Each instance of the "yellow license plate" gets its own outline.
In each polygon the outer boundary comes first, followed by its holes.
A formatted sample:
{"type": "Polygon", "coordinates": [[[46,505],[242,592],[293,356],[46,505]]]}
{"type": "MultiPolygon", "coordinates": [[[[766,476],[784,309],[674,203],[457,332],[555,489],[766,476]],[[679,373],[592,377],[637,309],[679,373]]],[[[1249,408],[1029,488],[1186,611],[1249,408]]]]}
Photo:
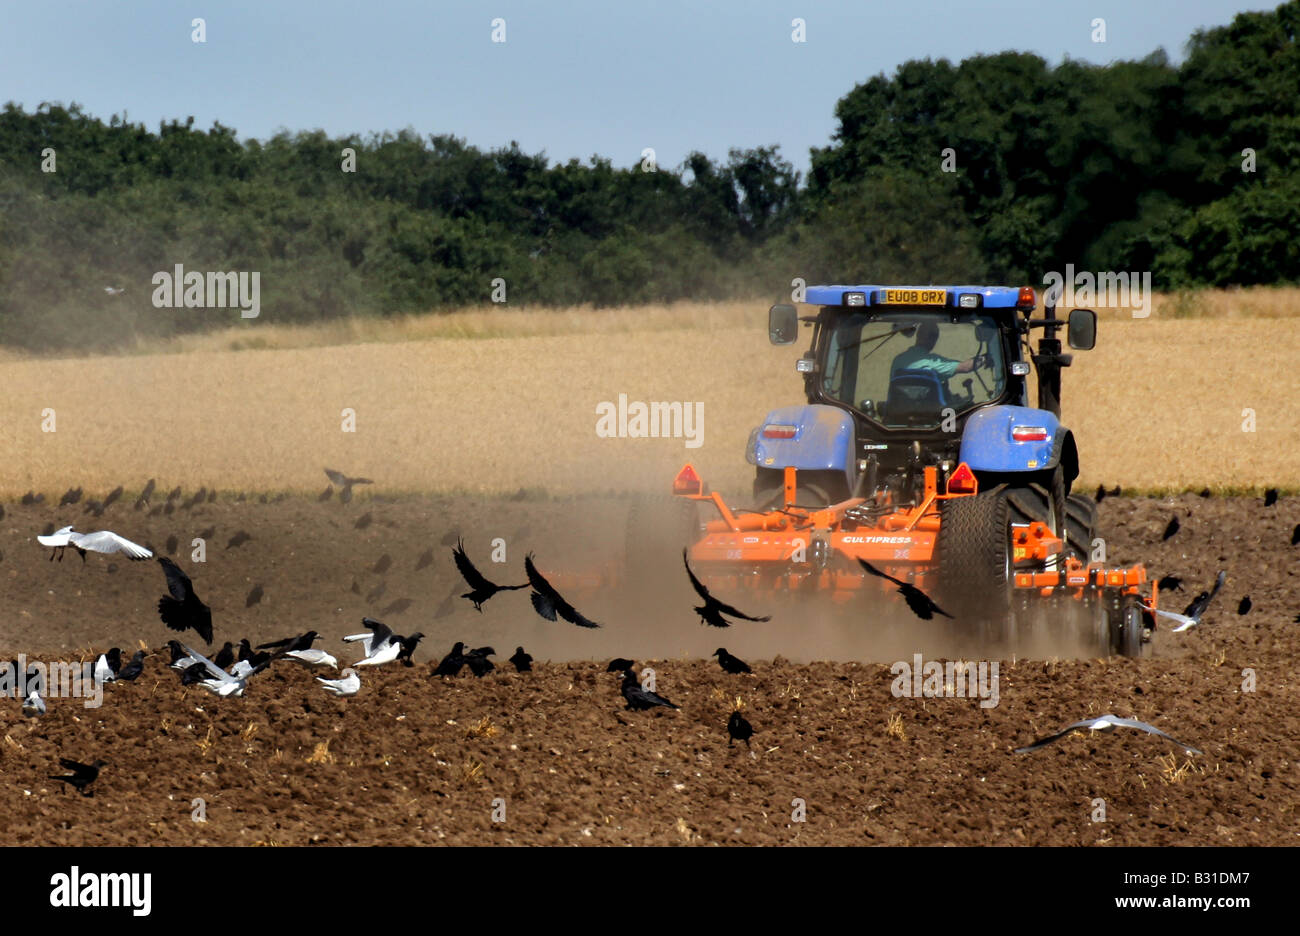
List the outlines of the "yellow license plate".
{"type": "Polygon", "coordinates": [[[882,304],[931,305],[946,305],[947,301],[946,290],[936,289],[884,289],[883,294],[882,304]]]}

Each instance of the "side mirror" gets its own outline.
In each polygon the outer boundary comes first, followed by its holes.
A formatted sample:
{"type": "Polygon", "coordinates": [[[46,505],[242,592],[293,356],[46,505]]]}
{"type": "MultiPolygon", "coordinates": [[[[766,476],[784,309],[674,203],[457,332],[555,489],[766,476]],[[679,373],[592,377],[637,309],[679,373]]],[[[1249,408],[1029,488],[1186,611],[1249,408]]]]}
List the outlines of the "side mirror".
{"type": "Polygon", "coordinates": [[[798,318],[796,309],[793,305],[779,304],[771,307],[769,311],[769,342],[774,345],[788,345],[794,343],[798,335],[798,318]]]}
{"type": "Polygon", "coordinates": [[[1068,343],[1072,349],[1081,350],[1090,350],[1095,347],[1096,339],[1096,327],[1097,321],[1095,312],[1087,309],[1075,309],[1070,312],[1067,329],[1068,343]]]}

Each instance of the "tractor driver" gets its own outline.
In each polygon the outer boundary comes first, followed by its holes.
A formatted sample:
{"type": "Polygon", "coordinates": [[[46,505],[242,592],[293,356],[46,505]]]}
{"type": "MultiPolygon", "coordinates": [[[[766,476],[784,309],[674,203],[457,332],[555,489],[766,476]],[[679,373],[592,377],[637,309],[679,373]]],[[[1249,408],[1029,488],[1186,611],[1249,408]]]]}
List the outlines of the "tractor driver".
{"type": "Polygon", "coordinates": [[[914,345],[896,356],[891,366],[891,379],[903,370],[917,370],[935,373],[941,380],[946,380],[956,374],[970,372],[982,363],[979,356],[959,362],[936,354],[933,350],[939,338],[939,328],[936,322],[922,322],[918,326],[914,345]]]}

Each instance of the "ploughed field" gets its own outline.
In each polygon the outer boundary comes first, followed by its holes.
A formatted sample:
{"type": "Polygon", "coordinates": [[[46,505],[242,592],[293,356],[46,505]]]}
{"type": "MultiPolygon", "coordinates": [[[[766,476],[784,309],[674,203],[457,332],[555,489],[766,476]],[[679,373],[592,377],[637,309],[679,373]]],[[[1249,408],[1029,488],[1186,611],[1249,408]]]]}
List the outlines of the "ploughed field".
{"type": "Polygon", "coordinates": [[[1292,844],[1300,831],[1300,688],[1298,684],[1300,586],[1290,532],[1300,520],[1300,499],[1287,496],[1268,509],[1254,497],[1106,498],[1099,510],[1111,560],[1183,576],[1185,590],[1163,600],[1178,611],[1223,568],[1229,579],[1201,627],[1180,635],[1160,627],[1150,659],[1016,659],[966,653],[964,659],[999,664],[996,706],[973,699],[899,696],[890,663],[943,656],[942,635],[921,631],[892,592],[870,591],[835,609],[784,603],[754,590],[720,596],[773,621],[714,630],[700,625],[678,555],[666,557],[659,591],[633,599],[619,588],[586,587],[578,573],[600,573],[621,556],[630,499],[622,496],[394,497],[360,487],[352,504],[295,495],[278,500],[222,488],[215,502],[153,514],[169,486],[161,479],[151,507],[135,511],[128,496],[94,519],[47,486],[45,503],[27,507],[6,496],[0,530],[0,659],[87,660],[110,646],[153,648],[138,682],[106,686],[102,708],[53,697],[43,718],[23,719],[17,699],[0,700],[0,833],[9,844],[312,843],[1292,844]],[[159,649],[170,636],[155,611],[165,586],[159,564],[95,555],[50,563],[34,535],[65,523],[114,531],[177,558],[213,611],[217,644],[247,636],[255,643],[315,628],[343,664],[359,655],[338,641],[370,614],[402,633],[424,632],[413,666],[362,671],[362,691],[351,700],[329,697],[303,669],[281,663],[251,680],[243,698],[222,699],[180,684],[159,649]],[[591,632],[538,618],[523,591],[501,593],[476,612],[465,602],[447,544],[457,532],[482,572],[501,584],[520,584],[527,551],[602,628],[591,632]],[[1194,757],[1162,739],[1132,731],[1073,737],[1026,755],[1011,752],[1074,721],[1105,713],[1142,719],[1205,752],[1194,757]],[[606,661],[633,656],[681,711],[627,712],[606,661]],[[483,679],[431,677],[432,667],[456,640],[496,647],[498,670],[483,679]],[[50,779],[62,757],[109,761],[87,798],[50,779]],[[729,744],[724,725],[738,698],[755,731],[751,747],[729,744]],[[728,676],[707,656],[720,645],[753,664],[754,676],[728,676]],[[537,659],[534,673],[516,674],[505,659],[521,644],[537,659]],[[191,563],[192,541],[204,533],[206,562],[191,563]],[[1182,529],[1166,543],[1160,535],[1174,513],[1182,529]],[[1245,594],[1254,608],[1236,614],[1245,594]]]}

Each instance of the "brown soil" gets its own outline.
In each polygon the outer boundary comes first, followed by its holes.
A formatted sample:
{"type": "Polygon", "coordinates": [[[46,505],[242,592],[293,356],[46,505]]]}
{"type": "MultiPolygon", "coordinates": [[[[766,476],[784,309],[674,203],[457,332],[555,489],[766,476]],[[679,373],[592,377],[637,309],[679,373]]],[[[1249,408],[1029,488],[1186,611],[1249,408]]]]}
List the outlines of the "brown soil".
{"type": "Polygon", "coordinates": [[[1300,499],[1265,508],[1258,499],[1106,499],[1101,510],[1112,560],[1184,575],[1187,591],[1167,600],[1177,611],[1223,567],[1230,580],[1201,628],[1183,635],[1159,631],[1151,660],[1001,660],[999,705],[985,709],[976,700],[895,698],[888,663],[927,649],[887,595],[826,619],[747,593],[740,607],[774,615],[773,622],[718,631],[699,626],[679,565],[657,600],[629,604],[612,590],[575,590],[575,604],[606,627],[593,633],[537,618],[522,591],[498,595],[479,614],[457,598],[442,618],[434,612],[459,585],[442,537],[460,529],[479,568],[499,583],[521,582],[524,551],[555,571],[597,570],[621,553],[627,502],[619,499],[468,502],[435,499],[243,502],[224,492],[217,503],[151,517],[118,503],[97,521],[72,508],[7,504],[0,525],[0,658],[84,659],[112,645],[160,647],[169,636],[154,611],[164,583],[158,565],[97,556],[49,564],[33,537],[49,523],[112,529],[163,552],[171,535],[201,597],[213,606],[218,641],[280,637],[314,627],[341,661],[355,658],[338,640],[368,614],[428,635],[413,667],[364,672],[362,693],[348,701],[329,698],[305,671],[280,664],[252,681],[242,700],[183,689],[156,653],[136,684],[108,685],[102,709],[54,698],[45,718],[23,719],[16,700],[0,701],[0,839],[10,844],[311,843],[1294,844],[1298,834],[1300,723],[1295,673],[1300,590],[1290,533],[1300,518],[1300,499]],[[499,665],[521,643],[539,660],[535,673],[430,679],[431,664],[457,639],[497,647],[499,665]],[[1074,737],[1025,756],[1011,750],[1080,718],[1107,712],[1144,719],[1206,752],[1191,758],[1161,739],[1132,732],[1074,737]],[[604,662],[616,654],[652,661],[660,691],[682,711],[627,712],[604,662]],[[59,756],[111,761],[86,799],[49,780],[59,756]],[[724,725],[737,696],[756,731],[752,750],[728,745],[724,725]],[[730,677],[705,657],[720,644],[755,665],[754,677],[730,677]],[[189,563],[190,541],[209,527],[206,564],[189,563]],[[493,537],[506,540],[508,564],[489,561],[493,537]],[[1183,529],[1166,544],[1159,537],[1174,512],[1183,529]],[[807,822],[791,821],[796,797],[806,802],[807,822]],[[266,596],[250,609],[244,597],[258,583],[266,596]],[[1254,670],[1258,691],[1242,692],[1245,669],[1254,670]],[[231,550],[225,545],[238,529],[253,539],[231,550]],[[416,558],[431,546],[434,563],[416,572],[416,558]],[[1255,610],[1239,618],[1236,603],[1248,593],[1255,610]],[[1092,822],[1096,798],[1105,800],[1106,822],[1092,822]],[[197,799],[205,801],[206,823],[192,821],[197,799]],[[492,821],[496,799],[505,800],[505,822],[492,821]],[[382,575],[370,571],[385,553],[393,564],[382,575]],[[371,604],[364,597],[383,580],[387,590],[371,604]],[[382,612],[405,597],[408,610],[382,612]]]}

